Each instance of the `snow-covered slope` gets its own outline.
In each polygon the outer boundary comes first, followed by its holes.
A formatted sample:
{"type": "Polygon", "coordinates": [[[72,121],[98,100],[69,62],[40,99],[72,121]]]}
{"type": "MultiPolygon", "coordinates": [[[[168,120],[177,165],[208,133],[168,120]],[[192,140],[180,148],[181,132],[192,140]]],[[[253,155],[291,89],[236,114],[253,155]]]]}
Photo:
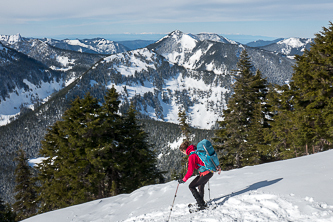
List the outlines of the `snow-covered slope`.
{"type": "MultiPolygon", "coordinates": [[[[202,71],[188,70],[178,66],[169,63],[165,58],[146,48],[145,48],[113,55],[105,58],[88,71],[74,90],[79,92],[92,91],[99,91],[104,93],[104,87],[110,88],[114,85],[124,103],[134,102],[136,108],[141,114],[157,120],[175,123],[178,123],[178,112],[180,107],[185,107],[191,121],[191,126],[203,129],[209,129],[215,124],[226,105],[226,98],[230,92],[230,84],[231,80],[230,75],[218,75],[202,71]]],[[[103,94],[97,96],[103,99],[103,94]]]]}
{"type": "Polygon", "coordinates": [[[14,117],[19,115],[23,108],[33,109],[48,99],[51,94],[62,89],[71,83],[96,62],[106,56],[95,54],[82,53],[60,49],[51,46],[45,42],[38,39],[23,38],[19,35],[13,36],[2,36],[0,46],[0,89],[0,126],[5,125],[12,121],[14,117]]]}
{"type": "Polygon", "coordinates": [[[62,49],[80,52],[90,53],[105,54],[112,54],[124,52],[130,50],[119,43],[102,38],[86,39],[81,40],[81,39],[70,40],[70,39],[59,40],[47,38],[40,39],[32,38],[25,38],[18,34],[15,35],[0,35],[0,42],[6,45],[10,46],[14,45],[13,47],[20,51],[20,47],[17,46],[18,43],[26,41],[34,42],[39,41],[44,42],[52,46],[62,49]]]}
{"type": "Polygon", "coordinates": [[[88,53],[109,54],[121,53],[122,52],[128,51],[128,49],[122,45],[113,41],[108,40],[103,38],[97,38],[93,39],[87,39],[79,40],[81,39],[71,40],[67,39],[63,40],[45,39],[42,40],[45,41],[49,44],[56,47],[63,49],[65,49],[75,51],[88,53]]]}
{"type": "Polygon", "coordinates": [[[16,43],[22,41],[22,38],[20,34],[15,34],[17,35],[0,35],[0,42],[4,42],[11,45],[11,44],[15,44],[16,43]]]}
{"type": "Polygon", "coordinates": [[[176,63],[187,68],[194,68],[195,62],[198,62],[203,53],[199,54],[193,56],[193,50],[197,45],[199,41],[191,35],[185,34],[178,30],[176,30],[163,38],[157,42],[155,47],[155,51],[164,57],[169,61],[173,63],[176,63]],[[192,58],[187,59],[190,55],[192,58]],[[187,61],[191,60],[191,62],[187,61]]]}
{"type": "Polygon", "coordinates": [[[190,34],[186,34],[180,31],[176,30],[148,47],[150,49],[166,58],[169,62],[177,64],[191,70],[209,71],[220,75],[224,75],[236,69],[236,65],[239,59],[240,52],[245,49],[247,50],[255,69],[260,69],[264,77],[267,77],[267,81],[279,84],[283,84],[290,79],[293,71],[291,67],[295,64],[292,60],[268,51],[250,47],[227,40],[220,40],[224,37],[212,34],[200,34],[196,35],[190,34]]]}
{"type": "MultiPolygon", "coordinates": [[[[177,30],[173,32],[146,48],[122,53],[115,54],[107,58],[107,62],[97,64],[90,80],[91,90],[97,85],[102,92],[111,84],[115,84],[118,90],[122,93],[125,102],[136,98],[141,107],[137,107],[142,114],[160,120],[176,123],[177,119],[178,108],[182,106],[190,113],[191,125],[199,128],[208,129],[212,127],[220,117],[227,100],[231,82],[230,71],[236,69],[239,54],[246,47],[214,34],[201,33],[197,35],[187,34],[177,30]],[[100,77],[105,75],[104,72],[109,74],[103,79],[108,79],[108,82],[102,81],[100,77]],[[132,93],[129,97],[125,89],[132,93]],[[105,67],[110,65],[109,69],[105,71],[105,67]]],[[[59,90],[69,84],[86,71],[97,61],[106,56],[95,54],[89,54],[60,49],[60,45],[68,47],[74,47],[78,51],[83,48],[106,53],[116,52],[113,42],[104,39],[86,40],[69,40],[35,39],[22,38],[20,35],[1,37],[2,41],[12,48],[42,63],[54,71],[63,72],[62,81],[57,81],[57,86],[46,85],[42,87],[36,84],[28,89],[37,88],[33,93],[37,97],[39,102],[43,100],[55,90],[59,90]]],[[[260,69],[269,82],[283,84],[290,79],[293,63],[287,59],[263,50],[253,49],[249,47],[248,52],[255,67],[260,69]]],[[[3,120],[3,124],[8,124],[9,115],[16,115],[20,112],[19,105],[10,105],[14,100],[19,102],[25,95],[19,86],[16,92],[17,96],[8,92],[2,96],[8,98],[6,106],[12,110],[3,120]]],[[[34,101],[28,103],[28,98],[21,102],[27,106],[34,105],[34,101]]],[[[3,110],[0,106],[0,114],[4,114],[3,110]]],[[[85,87],[81,92],[88,92],[85,87]]]]}
{"type": "MultiPolygon", "coordinates": [[[[333,222],[333,194],[332,190],[333,184],[333,149],[322,153],[298,158],[223,172],[219,175],[215,174],[210,181],[210,202],[217,207],[212,210],[206,210],[189,214],[187,204],[195,202],[187,186],[193,177],[185,184],[180,184],[177,194],[170,221],[177,222],[196,221],[251,222],[256,222],[260,221],[271,222],[291,221],[296,222],[333,222]]],[[[70,222],[95,222],[124,221],[128,222],[141,221],[168,221],[170,210],[178,183],[173,181],[168,183],[143,187],[129,194],[124,194],[58,210],[46,213],[24,220],[24,222],[70,222]]],[[[209,202],[208,184],[205,191],[205,200],[209,202]]]]}
{"type": "Polygon", "coordinates": [[[282,40],[284,40],[284,38],[277,38],[279,39],[271,40],[258,40],[247,43],[246,45],[252,47],[261,47],[266,46],[271,44],[276,43],[282,40]]]}
{"type": "Polygon", "coordinates": [[[5,47],[0,42],[0,84],[1,88],[0,93],[0,126],[8,124],[13,119],[22,112],[22,113],[34,108],[34,105],[44,101],[54,92],[59,90],[64,87],[62,86],[67,84],[64,73],[50,69],[36,60],[29,57],[10,48],[5,47]]]}
{"type": "Polygon", "coordinates": [[[284,39],[275,43],[261,47],[261,48],[278,54],[282,54],[287,56],[292,59],[295,55],[301,55],[303,54],[305,49],[309,50],[314,40],[311,38],[287,38],[289,39],[284,39]]]}
{"type": "Polygon", "coordinates": [[[214,41],[217,42],[233,44],[238,44],[238,43],[232,40],[230,40],[224,37],[217,34],[211,33],[200,33],[196,35],[192,35],[201,41],[206,40],[214,41]]]}

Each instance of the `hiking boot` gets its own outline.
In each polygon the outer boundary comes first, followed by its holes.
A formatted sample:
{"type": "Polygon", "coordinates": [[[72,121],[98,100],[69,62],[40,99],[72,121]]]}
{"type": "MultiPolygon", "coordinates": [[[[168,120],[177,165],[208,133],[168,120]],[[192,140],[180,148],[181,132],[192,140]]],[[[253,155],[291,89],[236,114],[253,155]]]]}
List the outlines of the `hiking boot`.
{"type": "Polygon", "coordinates": [[[200,195],[196,189],[191,189],[192,194],[197,202],[198,208],[200,210],[201,210],[205,209],[206,205],[206,204],[203,199],[200,195]]]}

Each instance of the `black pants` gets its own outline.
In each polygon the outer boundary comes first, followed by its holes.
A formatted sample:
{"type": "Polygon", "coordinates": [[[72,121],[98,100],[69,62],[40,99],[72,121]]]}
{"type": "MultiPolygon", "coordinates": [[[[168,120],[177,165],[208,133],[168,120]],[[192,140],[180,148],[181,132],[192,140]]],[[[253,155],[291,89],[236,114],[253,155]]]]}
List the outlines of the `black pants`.
{"type": "Polygon", "coordinates": [[[197,176],[189,185],[189,189],[190,189],[192,193],[196,191],[200,193],[199,194],[203,200],[204,196],[204,187],[205,185],[213,175],[213,173],[211,172],[204,176],[197,176]],[[196,187],[198,187],[198,191],[196,189],[196,187]]]}

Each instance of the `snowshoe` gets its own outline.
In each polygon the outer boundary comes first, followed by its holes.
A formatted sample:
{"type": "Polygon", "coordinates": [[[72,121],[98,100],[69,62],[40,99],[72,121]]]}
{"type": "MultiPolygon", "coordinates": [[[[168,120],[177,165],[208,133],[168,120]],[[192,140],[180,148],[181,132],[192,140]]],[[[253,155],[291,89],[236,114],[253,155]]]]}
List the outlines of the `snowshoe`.
{"type": "Polygon", "coordinates": [[[188,205],[189,209],[190,214],[191,213],[198,212],[198,211],[206,209],[206,206],[200,207],[199,208],[198,204],[190,204],[188,205]]]}
{"type": "Polygon", "coordinates": [[[213,210],[217,208],[217,206],[215,202],[210,201],[208,202],[207,202],[203,208],[201,208],[197,205],[199,204],[188,204],[189,210],[190,213],[199,212],[197,211],[206,210],[213,210]]]}

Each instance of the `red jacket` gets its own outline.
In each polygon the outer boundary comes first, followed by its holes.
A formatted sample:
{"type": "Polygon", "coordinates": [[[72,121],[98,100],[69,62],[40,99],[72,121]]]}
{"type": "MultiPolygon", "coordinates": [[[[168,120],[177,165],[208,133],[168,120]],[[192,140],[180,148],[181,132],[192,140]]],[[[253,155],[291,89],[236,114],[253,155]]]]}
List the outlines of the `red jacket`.
{"type": "Polygon", "coordinates": [[[191,156],[190,154],[191,152],[196,150],[196,147],[194,145],[189,145],[191,146],[187,147],[186,152],[187,155],[190,155],[189,157],[188,160],[188,169],[186,174],[183,179],[185,182],[192,176],[194,169],[199,169],[199,168],[198,164],[202,166],[204,166],[204,164],[201,160],[197,154],[192,154],[191,156]]]}

